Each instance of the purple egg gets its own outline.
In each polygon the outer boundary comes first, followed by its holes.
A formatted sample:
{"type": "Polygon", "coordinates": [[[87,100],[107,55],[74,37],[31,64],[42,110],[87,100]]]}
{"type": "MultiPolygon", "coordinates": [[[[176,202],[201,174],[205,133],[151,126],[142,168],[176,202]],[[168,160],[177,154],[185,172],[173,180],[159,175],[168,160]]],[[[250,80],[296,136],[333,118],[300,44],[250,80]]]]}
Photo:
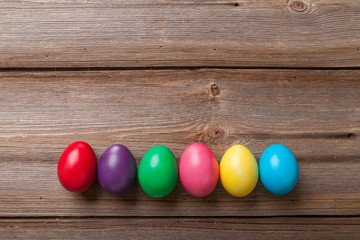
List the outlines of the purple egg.
{"type": "Polygon", "coordinates": [[[107,148],[100,158],[97,171],[100,184],[106,191],[112,194],[120,195],[125,193],[130,190],[134,183],[137,177],[137,169],[135,160],[132,154],[128,148],[119,144],[110,146],[108,149],[107,148]]]}

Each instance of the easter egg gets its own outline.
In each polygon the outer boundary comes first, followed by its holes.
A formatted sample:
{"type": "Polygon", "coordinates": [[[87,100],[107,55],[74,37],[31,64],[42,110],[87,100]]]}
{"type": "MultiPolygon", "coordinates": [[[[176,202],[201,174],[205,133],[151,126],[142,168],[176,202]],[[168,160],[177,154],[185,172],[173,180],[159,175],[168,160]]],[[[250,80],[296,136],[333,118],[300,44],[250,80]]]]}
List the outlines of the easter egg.
{"type": "Polygon", "coordinates": [[[66,148],[59,159],[57,171],[59,180],[63,187],[69,191],[74,192],[83,192],[87,190],[93,183],[96,175],[97,162],[95,154],[92,148],[88,144],[84,142],[79,141],[73,143],[66,148]]]}
{"type": "Polygon", "coordinates": [[[251,193],[255,187],[257,183],[259,174],[258,173],[258,166],[257,162],[255,158],[249,149],[242,145],[234,145],[228,149],[223,156],[220,163],[220,176],[222,184],[225,190],[230,194],[236,197],[243,197],[251,193]]]}
{"type": "Polygon", "coordinates": [[[186,191],[192,195],[198,197],[203,197],[209,194],[213,191],[217,184],[219,176],[219,166],[217,161],[214,155],[210,149],[205,145],[201,143],[193,143],[186,148],[180,160],[179,169],[179,173],[181,182],[186,191]]]}
{"type": "Polygon", "coordinates": [[[260,171],[260,178],[263,186],[270,192],[277,195],[282,195],[287,193],[291,191],[295,186],[297,182],[299,173],[298,166],[297,162],[293,154],[286,146],[280,144],[276,144],[268,147],[263,153],[260,159],[259,165],[260,171]]]}
{"type": "Polygon", "coordinates": [[[178,177],[178,172],[177,163],[175,158],[173,154],[167,147],[158,145],[152,148],[144,155],[140,163],[138,171],[138,177],[140,185],[144,192],[150,196],[156,198],[160,198],[165,196],[169,194],[174,188],[177,183],[178,177]]]}
{"type": "Polygon", "coordinates": [[[132,154],[129,149],[122,145],[118,144],[109,147],[102,155],[99,160],[97,174],[98,172],[98,179],[101,186],[108,192],[112,194],[120,195],[125,193],[130,190],[134,183],[136,179],[137,173],[137,169],[135,160],[132,154]]]}

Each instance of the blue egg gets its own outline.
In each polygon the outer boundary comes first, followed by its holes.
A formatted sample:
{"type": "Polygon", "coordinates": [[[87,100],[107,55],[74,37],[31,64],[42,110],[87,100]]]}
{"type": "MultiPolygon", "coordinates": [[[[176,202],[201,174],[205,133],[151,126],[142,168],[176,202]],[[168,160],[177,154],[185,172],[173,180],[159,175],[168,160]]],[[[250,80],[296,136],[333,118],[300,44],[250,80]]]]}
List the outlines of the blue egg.
{"type": "Polygon", "coordinates": [[[299,173],[298,165],[294,155],[286,146],[280,144],[276,144],[268,147],[263,153],[260,159],[259,164],[259,169],[261,182],[264,187],[270,192],[277,195],[283,195],[291,191],[295,186],[297,182],[299,173]]]}

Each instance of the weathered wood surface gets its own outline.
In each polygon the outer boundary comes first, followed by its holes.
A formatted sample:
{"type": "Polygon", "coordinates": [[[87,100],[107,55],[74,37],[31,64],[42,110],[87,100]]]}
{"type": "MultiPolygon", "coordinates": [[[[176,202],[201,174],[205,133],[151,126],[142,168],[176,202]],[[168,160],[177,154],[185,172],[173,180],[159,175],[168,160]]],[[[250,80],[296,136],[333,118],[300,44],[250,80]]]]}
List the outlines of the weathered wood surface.
{"type": "Polygon", "coordinates": [[[68,219],[46,219],[0,219],[0,235],[5,236],[9,239],[125,239],[272,239],[276,240],[283,239],[317,239],[321,240],[325,239],[329,240],[348,239],[358,239],[360,232],[359,226],[360,222],[360,218],[244,218],[140,218],[104,218],[96,219],[92,218],[68,219]]]}
{"type": "Polygon", "coordinates": [[[67,71],[57,72],[0,72],[0,151],[2,155],[0,171],[0,217],[89,216],[286,216],[311,215],[360,215],[360,137],[360,70],[257,70],[206,69],[198,70],[67,71]],[[137,184],[132,191],[122,197],[109,196],[97,183],[85,194],[73,194],[64,190],[58,182],[56,172],[58,158],[66,146],[76,140],[86,141],[93,146],[98,157],[109,146],[116,143],[124,144],[133,152],[138,163],[145,152],[154,145],[161,144],[168,146],[179,160],[183,150],[192,142],[202,142],[210,146],[219,161],[227,148],[238,143],[246,145],[259,158],[263,150],[271,144],[280,143],[287,145],[293,151],[299,162],[300,174],[298,185],[290,194],[283,196],[270,195],[259,183],[254,192],[248,196],[240,199],[232,197],[225,192],[220,184],[212,194],[205,198],[194,198],[187,194],[179,184],[171,194],[163,199],[153,199],[145,195],[137,184]]]}
{"type": "Polygon", "coordinates": [[[223,0],[189,0],[185,1],[163,0],[149,0],[145,1],[133,0],[118,1],[78,0],[30,0],[26,1],[14,0],[2,0],[0,4],[0,68],[58,68],[87,67],[142,67],[199,66],[262,67],[360,67],[360,1],[348,0],[270,0],[243,1],[223,0]]]}

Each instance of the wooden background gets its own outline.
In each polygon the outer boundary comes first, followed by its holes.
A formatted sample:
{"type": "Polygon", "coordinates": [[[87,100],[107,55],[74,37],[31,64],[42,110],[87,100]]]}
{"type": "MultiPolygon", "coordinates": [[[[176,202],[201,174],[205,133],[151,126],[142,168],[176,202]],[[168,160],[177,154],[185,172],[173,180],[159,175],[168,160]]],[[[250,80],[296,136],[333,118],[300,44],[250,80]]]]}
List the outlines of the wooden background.
{"type": "Polygon", "coordinates": [[[0,7],[0,239],[7,239],[293,239],[358,239],[360,231],[360,0],[263,0],[252,1],[204,0],[130,0],[97,1],[93,0],[2,0],[0,7]],[[173,192],[163,199],[151,199],[137,185],[126,195],[118,197],[108,194],[96,183],[84,194],[73,194],[63,189],[57,179],[56,171],[58,158],[67,145],[78,140],[89,142],[99,157],[106,148],[115,143],[125,144],[134,154],[137,164],[148,149],[159,144],[168,146],[179,160],[184,149],[193,142],[203,142],[212,149],[218,160],[232,144],[242,144],[248,147],[257,159],[270,144],[279,143],[287,145],[298,159],[300,172],[298,185],[286,196],[273,196],[259,183],[251,194],[243,198],[235,198],[226,193],[220,183],[212,194],[204,198],[195,198],[186,193],[179,183],[173,192]]]}

